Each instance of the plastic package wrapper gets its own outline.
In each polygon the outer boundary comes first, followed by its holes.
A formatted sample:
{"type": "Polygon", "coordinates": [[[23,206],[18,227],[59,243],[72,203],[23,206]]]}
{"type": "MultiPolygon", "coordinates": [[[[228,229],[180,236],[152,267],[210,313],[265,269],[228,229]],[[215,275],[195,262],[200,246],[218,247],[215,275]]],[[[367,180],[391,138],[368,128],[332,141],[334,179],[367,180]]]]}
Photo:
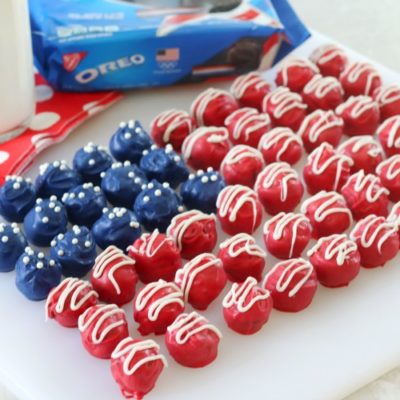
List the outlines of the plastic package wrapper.
{"type": "Polygon", "coordinates": [[[234,76],[256,69],[266,69],[310,36],[286,0],[228,0],[198,1],[194,0],[172,1],[84,0],[30,0],[30,11],[35,61],[38,69],[51,85],[57,89],[71,91],[85,91],[160,86],[234,76]]]}

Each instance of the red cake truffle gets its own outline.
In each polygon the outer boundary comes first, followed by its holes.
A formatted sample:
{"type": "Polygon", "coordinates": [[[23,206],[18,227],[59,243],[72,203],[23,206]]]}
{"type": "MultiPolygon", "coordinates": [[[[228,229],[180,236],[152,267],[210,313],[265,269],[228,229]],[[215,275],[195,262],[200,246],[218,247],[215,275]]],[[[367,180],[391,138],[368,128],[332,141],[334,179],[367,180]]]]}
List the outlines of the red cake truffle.
{"type": "Polygon", "coordinates": [[[298,129],[306,115],[306,105],[299,94],[292,92],[287,87],[278,87],[266,96],[263,101],[262,110],[270,115],[272,121],[275,126],[281,126],[288,127],[295,131],[298,129]]]}
{"type": "Polygon", "coordinates": [[[83,345],[90,354],[98,358],[107,359],[111,358],[112,353],[121,340],[129,336],[127,319],[124,310],[113,304],[107,305],[96,305],[89,308],[79,317],[78,323],[78,327],[81,333],[81,337],[83,345]]]}
{"type": "Polygon", "coordinates": [[[144,286],[137,295],[134,305],[134,319],[139,325],[138,330],[142,335],[146,335],[153,333],[157,335],[165,333],[168,326],[174,321],[176,317],[184,311],[184,307],[183,294],[176,284],[172,282],[167,282],[161,279],[159,281],[150,283],[144,286]]]}
{"type": "Polygon", "coordinates": [[[344,100],[344,92],[339,81],[334,77],[324,77],[321,75],[315,75],[306,85],[303,89],[302,94],[303,100],[308,107],[308,111],[323,110],[335,110],[344,100]]]}
{"type": "Polygon", "coordinates": [[[161,233],[157,229],[151,233],[143,233],[129,248],[129,256],[135,260],[135,268],[140,280],[144,283],[150,283],[162,279],[166,281],[173,281],[177,270],[182,266],[182,262],[179,250],[172,239],[161,233]]]}
{"type": "Polygon", "coordinates": [[[263,282],[263,287],[270,291],[273,301],[273,307],[280,311],[291,312],[297,312],[302,310],[309,306],[316,292],[318,283],[316,273],[311,263],[301,258],[296,258],[279,262],[266,275],[263,282]]]}
{"type": "Polygon", "coordinates": [[[314,267],[319,281],[324,286],[333,288],[347,286],[358,274],[360,270],[360,255],[356,243],[348,239],[345,234],[336,234],[330,236],[321,238],[308,252],[309,260],[314,267]]]}
{"type": "Polygon", "coordinates": [[[372,96],[375,90],[382,85],[381,77],[377,71],[372,65],[365,62],[356,62],[349,64],[340,76],[340,81],[347,96],[357,96],[359,95],[372,96]]]}
{"type": "Polygon", "coordinates": [[[109,246],[97,257],[91,275],[91,282],[94,288],[98,293],[101,300],[107,303],[113,303],[118,305],[122,305],[131,301],[135,295],[138,278],[135,269],[135,261],[126,255],[121,250],[114,246],[109,246]]]}
{"type": "Polygon", "coordinates": [[[236,282],[241,282],[245,281],[247,277],[252,277],[256,279],[256,281],[260,281],[261,279],[265,264],[266,254],[256,243],[255,239],[249,235],[244,233],[240,233],[222,242],[219,247],[218,257],[222,262],[224,270],[229,280],[236,282]]]}
{"type": "Polygon", "coordinates": [[[211,253],[205,253],[196,257],[185,265],[182,269],[178,270],[175,279],[176,284],[180,287],[184,295],[184,300],[189,303],[195,308],[199,310],[206,310],[211,303],[217,298],[226,285],[227,278],[223,269],[222,261],[211,253]]]}
{"type": "Polygon", "coordinates": [[[228,152],[221,165],[221,173],[226,183],[229,185],[241,184],[252,188],[258,175],[265,165],[263,155],[255,148],[245,145],[236,145],[228,152]]]}
{"type": "Polygon", "coordinates": [[[395,155],[384,161],[379,164],[376,170],[378,176],[379,176],[382,186],[386,188],[389,192],[389,199],[394,202],[400,201],[400,153],[399,155],[395,155]]]}
{"type": "Polygon", "coordinates": [[[216,218],[214,214],[206,214],[197,210],[192,210],[179,214],[173,218],[170,225],[167,230],[167,235],[172,238],[180,252],[182,257],[189,260],[202,253],[212,252],[215,246],[217,241],[216,218]]]}
{"type": "Polygon", "coordinates": [[[379,124],[380,116],[378,104],[368,96],[360,96],[352,97],[354,96],[348,98],[346,102],[337,107],[336,114],[342,118],[344,122],[344,133],[349,136],[366,135],[373,135],[376,131],[379,124]]]}
{"type": "Polygon", "coordinates": [[[301,92],[306,84],[317,74],[319,73],[319,69],[312,62],[305,58],[289,58],[283,62],[281,66],[278,70],[275,81],[278,86],[284,86],[288,87],[291,91],[296,92],[301,92]]]}
{"type": "Polygon", "coordinates": [[[239,106],[234,97],[228,92],[213,88],[209,88],[198,96],[193,102],[190,109],[192,117],[197,126],[213,126],[220,127],[224,126],[225,119],[232,113],[237,110],[239,106]]]}
{"type": "Polygon", "coordinates": [[[350,239],[356,242],[361,258],[361,265],[366,268],[373,268],[384,265],[387,262],[396,256],[400,245],[398,230],[396,223],[386,221],[384,217],[373,215],[369,215],[357,223],[350,234],[350,239]]]}
{"type": "Polygon", "coordinates": [[[264,80],[258,72],[252,72],[245,75],[240,76],[236,78],[232,85],[230,90],[232,94],[242,107],[251,107],[256,109],[261,110],[262,105],[262,101],[266,94],[270,91],[270,87],[269,83],[264,80]]]}
{"type": "Polygon", "coordinates": [[[351,212],[347,205],[343,196],[335,192],[331,192],[321,191],[308,199],[302,203],[301,212],[305,214],[310,221],[312,226],[313,238],[319,238],[324,236],[328,236],[332,234],[345,232],[349,228],[353,221],[351,212]]]}
{"type": "Polygon", "coordinates": [[[353,164],[351,168],[351,174],[362,170],[366,173],[374,173],[378,165],[384,158],[384,153],[378,142],[370,135],[366,135],[364,136],[357,136],[350,138],[344,142],[338,147],[337,151],[349,157],[353,160],[353,164]]]}
{"type": "Polygon", "coordinates": [[[389,191],[383,187],[378,177],[371,174],[365,174],[363,170],[351,175],[341,191],[348,205],[352,212],[354,219],[358,220],[372,214],[386,217],[388,214],[388,209],[389,201],[388,197],[389,191]]]}
{"type": "Polygon", "coordinates": [[[182,147],[182,154],[187,163],[194,169],[202,169],[206,170],[209,166],[217,170],[220,168],[222,161],[228,152],[230,148],[227,129],[223,127],[202,127],[197,129],[184,140],[182,147]]]}
{"type": "Polygon", "coordinates": [[[251,234],[259,227],[262,217],[262,207],[257,197],[257,194],[251,189],[242,185],[226,186],[218,195],[216,206],[217,208],[217,215],[222,228],[227,234],[232,235],[243,232],[251,234]]]}
{"type": "Polygon", "coordinates": [[[176,152],[180,152],[183,141],[192,131],[192,120],[188,113],[184,111],[173,109],[160,113],[151,123],[150,127],[151,131],[151,135],[154,141],[159,147],[163,147],[167,144],[171,144],[176,152]]]}
{"type": "Polygon", "coordinates": [[[326,111],[320,110],[316,110],[305,118],[302,123],[298,132],[298,134],[301,138],[307,152],[310,153],[321,144],[325,142],[330,144],[334,147],[337,147],[343,135],[343,128],[344,124],[342,119],[335,114],[332,110],[326,111]]]}
{"type": "Polygon", "coordinates": [[[327,143],[323,143],[308,156],[307,162],[303,170],[303,174],[307,189],[310,194],[315,194],[322,190],[331,191],[339,191],[350,175],[350,170],[353,163],[352,159],[335,151],[331,145],[327,143]]]}
{"type": "Polygon", "coordinates": [[[225,122],[227,128],[229,132],[229,139],[234,145],[243,144],[256,148],[262,136],[271,129],[271,119],[267,113],[259,113],[255,108],[241,108],[228,116],[225,122]]]}
{"type": "Polygon", "coordinates": [[[243,283],[234,283],[222,302],[224,318],[229,328],[238,333],[245,335],[249,335],[254,334],[259,331],[268,320],[273,306],[271,297],[269,291],[257,285],[257,280],[252,277],[248,277],[243,283]]]}
{"type": "Polygon", "coordinates": [[[290,212],[294,210],[300,202],[304,192],[304,188],[296,171],[291,168],[289,164],[281,162],[278,162],[267,165],[262,172],[258,175],[255,186],[255,190],[257,193],[260,201],[264,207],[265,211],[270,214],[275,215],[280,212],[290,212]]]}
{"type": "Polygon", "coordinates": [[[204,317],[193,311],[192,313],[179,315],[172,325],[168,327],[165,337],[165,344],[172,358],[181,365],[191,368],[202,368],[210,364],[217,358],[219,342],[222,338],[221,332],[204,317]]]}
{"type": "Polygon", "coordinates": [[[114,378],[120,388],[122,395],[127,399],[142,400],[144,396],[153,389],[163,369],[167,366],[167,362],[164,356],[159,353],[159,346],[152,340],[133,339],[129,337],[122,340],[113,352],[111,358],[111,371],[114,378]]]}
{"type": "Polygon", "coordinates": [[[64,280],[49,293],[45,306],[47,318],[54,319],[61,325],[65,327],[69,327],[73,328],[78,326],[78,317],[89,308],[97,303],[98,294],[93,289],[89,282],[70,277],[64,280]]]}
{"type": "Polygon", "coordinates": [[[391,85],[386,87],[381,87],[375,90],[373,97],[378,104],[380,110],[381,120],[383,121],[391,117],[396,115],[400,115],[400,86],[396,85],[391,85]]]}
{"type": "Polygon", "coordinates": [[[389,157],[396,154],[400,154],[400,115],[399,115],[388,118],[378,127],[377,133],[380,142],[387,156],[389,157]]]}
{"type": "Polygon", "coordinates": [[[344,70],[348,63],[348,59],[343,49],[342,49],[334,44],[327,44],[321,46],[314,50],[309,59],[319,68],[320,73],[324,76],[332,76],[338,78],[344,70]]]}
{"type": "Polygon", "coordinates": [[[301,158],[303,151],[303,144],[300,136],[296,134],[289,128],[281,127],[277,127],[264,134],[259,143],[258,148],[267,164],[279,161],[285,162],[291,165],[296,164],[301,158]]]}
{"type": "Polygon", "coordinates": [[[299,257],[309,242],[312,236],[312,228],[309,220],[305,215],[297,213],[285,213],[283,212],[276,215],[267,221],[264,226],[264,239],[265,245],[270,254],[280,259],[287,259],[297,257],[299,257]]]}

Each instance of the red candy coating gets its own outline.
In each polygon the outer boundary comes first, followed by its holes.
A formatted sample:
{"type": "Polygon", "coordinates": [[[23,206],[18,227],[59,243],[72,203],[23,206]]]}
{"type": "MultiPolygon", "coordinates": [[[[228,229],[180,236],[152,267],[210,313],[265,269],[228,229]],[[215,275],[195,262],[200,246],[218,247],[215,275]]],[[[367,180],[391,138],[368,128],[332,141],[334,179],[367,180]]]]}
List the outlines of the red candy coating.
{"type": "Polygon", "coordinates": [[[273,306],[278,310],[288,312],[297,312],[302,310],[309,306],[316,292],[318,283],[316,273],[311,263],[301,258],[296,258],[279,262],[267,274],[263,282],[263,287],[270,291],[273,301],[273,306]]]}
{"type": "Polygon", "coordinates": [[[367,63],[363,62],[355,62],[348,65],[340,76],[340,81],[347,96],[356,96],[361,95],[372,96],[375,90],[381,86],[382,82],[379,74],[373,66],[367,63]]]}
{"type": "Polygon", "coordinates": [[[378,176],[379,176],[382,186],[386,188],[389,192],[389,199],[394,202],[400,201],[400,153],[399,155],[395,155],[386,160],[382,161],[378,166],[376,170],[378,176]]]}
{"type": "Polygon", "coordinates": [[[248,277],[242,284],[234,283],[223,301],[223,312],[224,318],[228,326],[236,332],[245,335],[249,335],[254,334],[259,331],[268,320],[272,309],[272,299],[269,292],[263,288],[257,286],[257,280],[252,277],[248,277]]]}
{"type": "Polygon", "coordinates": [[[393,155],[400,154],[400,115],[399,115],[388,118],[378,127],[377,133],[380,142],[387,156],[389,157],[393,155]]]}
{"type": "Polygon", "coordinates": [[[400,202],[398,202],[394,204],[390,212],[388,218],[387,216],[387,221],[393,223],[398,230],[399,238],[400,240],[400,202]]]}
{"type": "Polygon", "coordinates": [[[226,240],[220,244],[220,249],[218,253],[218,257],[222,262],[224,270],[229,280],[236,282],[244,282],[248,277],[252,277],[259,281],[261,280],[263,270],[264,270],[266,254],[256,243],[256,241],[250,235],[243,233],[234,236],[226,240]]]}
{"type": "Polygon", "coordinates": [[[162,279],[166,281],[173,281],[177,270],[182,266],[182,262],[179,250],[172,239],[161,233],[157,229],[151,233],[143,233],[129,248],[129,256],[135,260],[135,269],[141,281],[145,283],[153,282],[162,279]]]}
{"type": "Polygon", "coordinates": [[[382,121],[386,120],[386,119],[396,115],[400,115],[400,86],[396,85],[392,85],[387,87],[381,87],[375,90],[373,95],[374,99],[378,104],[380,111],[382,121]]]}
{"type": "Polygon", "coordinates": [[[319,68],[321,74],[325,76],[333,76],[339,78],[340,74],[344,71],[348,62],[348,59],[344,51],[340,48],[333,44],[326,44],[328,45],[323,45],[314,50],[309,59],[319,68]]]}
{"type": "Polygon", "coordinates": [[[260,201],[264,207],[265,211],[271,215],[275,215],[280,212],[290,212],[294,210],[300,202],[304,192],[304,187],[298,176],[297,172],[289,166],[289,164],[281,162],[268,164],[258,176],[255,186],[255,190],[257,193],[260,201]]]}

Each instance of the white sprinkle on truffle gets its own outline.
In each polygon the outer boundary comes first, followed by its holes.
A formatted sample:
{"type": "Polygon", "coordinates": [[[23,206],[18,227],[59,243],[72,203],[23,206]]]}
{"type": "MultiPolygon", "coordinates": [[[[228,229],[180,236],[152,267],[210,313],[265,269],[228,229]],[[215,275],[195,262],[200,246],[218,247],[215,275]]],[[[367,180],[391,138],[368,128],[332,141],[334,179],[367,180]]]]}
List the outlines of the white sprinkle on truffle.
{"type": "Polygon", "coordinates": [[[46,216],[42,218],[42,223],[47,224],[49,222],[49,218],[46,216]]]}
{"type": "Polygon", "coordinates": [[[88,162],[88,163],[90,166],[94,166],[96,162],[95,161],[94,159],[90,159],[88,162]]]}
{"type": "Polygon", "coordinates": [[[43,259],[45,256],[43,252],[39,252],[38,254],[38,258],[41,259],[43,259]]]}
{"type": "Polygon", "coordinates": [[[207,176],[202,176],[201,181],[203,183],[208,183],[209,179],[207,176]]]}
{"type": "Polygon", "coordinates": [[[135,177],[135,173],[132,171],[131,170],[128,174],[128,177],[132,179],[135,177]]]}
{"type": "Polygon", "coordinates": [[[135,229],[139,227],[139,223],[135,221],[131,221],[130,223],[130,227],[132,228],[136,228],[135,229]]]}
{"type": "Polygon", "coordinates": [[[40,207],[35,207],[35,211],[36,213],[40,213],[42,210],[42,208],[40,207]]]}
{"type": "Polygon", "coordinates": [[[9,240],[8,236],[3,236],[1,240],[3,243],[7,243],[9,240]]]}
{"type": "Polygon", "coordinates": [[[16,190],[20,189],[21,186],[20,183],[16,182],[13,184],[13,189],[16,190]]]}
{"type": "Polygon", "coordinates": [[[127,140],[131,139],[132,136],[130,132],[126,132],[124,135],[124,138],[127,140]]]}
{"type": "Polygon", "coordinates": [[[143,202],[146,203],[150,201],[150,200],[149,196],[144,196],[143,198],[143,202]]]}
{"type": "Polygon", "coordinates": [[[167,182],[164,182],[163,185],[164,188],[169,188],[170,186],[171,185],[167,182]]]}
{"type": "Polygon", "coordinates": [[[77,245],[79,241],[78,240],[77,238],[73,238],[71,242],[72,242],[73,245],[77,245]]]}
{"type": "Polygon", "coordinates": [[[212,175],[210,179],[212,180],[210,181],[216,182],[218,179],[217,175],[212,175]]]}
{"type": "Polygon", "coordinates": [[[30,259],[28,256],[24,256],[22,260],[25,265],[27,265],[29,263],[30,259]]]}
{"type": "Polygon", "coordinates": [[[57,207],[56,206],[54,210],[56,213],[60,213],[61,212],[61,208],[58,206],[57,207]]]}
{"type": "Polygon", "coordinates": [[[155,189],[155,196],[160,197],[162,194],[161,190],[157,189],[156,191],[155,189]]]}
{"type": "Polygon", "coordinates": [[[85,245],[86,248],[90,248],[92,244],[90,241],[85,241],[84,245],[85,245]]]}
{"type": "Polygon", "coordinates": [[[182,205],[178,207],[178,212],[183,212],[184,211],[184,207],[182,205]]]}
{"type": "Polygon", "coordinates": [[[64,251],[62,250],[58,250],[57,254],[59,254],[57,255],[61,257],[64,256],[64,251]]]}
{"type": "Polygon", "coordinates": [[[49,262],[49,265],[53,267],[54,265],[55,267],[56,262],[55,264],[55,260],[51,259],[49,262]]]}
{"type": "Polygon", "coordinates": [[[44,266],[43,262],[38,262],[36,265],[37,269],[42,269],[44,266]]]}

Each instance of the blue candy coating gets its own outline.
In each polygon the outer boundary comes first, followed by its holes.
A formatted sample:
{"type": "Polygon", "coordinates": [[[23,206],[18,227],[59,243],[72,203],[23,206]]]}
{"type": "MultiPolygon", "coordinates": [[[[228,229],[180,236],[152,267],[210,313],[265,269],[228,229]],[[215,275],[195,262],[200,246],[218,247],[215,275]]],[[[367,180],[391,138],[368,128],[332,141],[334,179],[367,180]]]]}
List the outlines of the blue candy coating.
{"type": "Polygon", "coordinates": [[[181,156],[180,156],[175,152],[169,143],[165,148],[158,148],[157,146],[153,145],[150,150],[145,150],[140,161],[140,167],[145,173],[148,179],[150,180],[154,179],[160,182],[167,182],[174,188],[184,181],[188,178],[189,172],[187,167],[181,156]]]}
{"type": "Polygon", "coordinates": [[[135,165],[130,163],[130,161],[125,161],[123,164],[119,162],[112,165],[106,172],[102,174],[103,178],[101,183],[101,187],[105,194],[109,202],[116,206],[131,208],[137,196],[141,191],[142,184],[147,184],[147,179],[145,174],[135,165]]]}
{"type": "Polygon", "coordinates": [[[63,204],[57,200],[56,196],[51,196],[50,199],[37,199],[35,207],[33,207],[25,217],[24,222],[24,229],[28,241],[37,246],[42,246],[40,247],[48,246],[53,238],[58,234],[66,231],[68,222],[67,213],[63,204]]]}
{"type": "Polygon", "coordinates": [[[142,191],[136,199],[134,206],[134,211],[140,223],[149,231],[157,229],[162,232],[165,232],[173,217],[184,210],[183,204],[181,198],[175,191],[171,189],[168,183],[164,183],[162,184],[155,180],[153,180],[146,186],[144,186],[142,191]]]}
{"type": "Polygon", "coordinates": [[[50,291],[60,283],[61,279],[61,266],[54,260],[47,257],[42,252],[37,252],[28,247],[27,247],[18,259],[16,265],[16,286],[27,298],[34,301],[38,301],[46,299],[50,291]]]}
{"type": "Polygon", "coordinates": [[[97,244],[100,248],[104,249],[111,245],[114,245],[124,251],[141,235],[141,227],[133,212],[128,210],[125,208],[116,208],[110,209],[105,209],[102,216],[93,226],[92,232],[97,244]]]}
{"type": "Polygon", "coordinates": [[[81,179],[77,171],[70,168],[65,161],[54,161],[53,163],[41,165],[38,177],[36,179],[35,183],[38,196],[44,198],[48,198],[53,195],[61,198],[63,194],[70,190],[72,188],[82,183],[81,179]]]}
{"type": "Polygon", "coordinates": [[[69,220],[74,224],[84,225],[90,228],[102,215],[102,211],[107,205],[107,200],[100,188],[101,187],[95,186],[91,183],[86,183],[75,187],[63,195],[62,200],[66,208],[69,220]]]}
{"type": "Polygon", "coordinates": [[[216,213],[216,203],[218,195],[226,185],[221,175],[210,168],[205,172],[200,170],[195,174],[191,174],[188,180],[181,185],[180,192],[185,206],[189,209],[197,209],[205,213],[216,213]]]}
{"type": "Polygon", "coordinates": [[[127,123],[123,122],[120,125],[118,129],[111,138],[110,143],[110,150],[115,159],[122,162],[127,160],[137,164],[141,159],[143,150],[150,148],[153,142],[147,132],[143,128],[139,121],[133,120],[127,123]]]}
{"type": "Polygon", "coordinates": [[[73,159],[73,165],[80,175],[85,182],[91,182],[97,185],[99,185],[101,181],[101,172],[106,171],[112,164],[113,160],[110,154],[101,146],[94,145],[93,143],[88,143],[87,145],[77,151],[73,159]]]}
{"type": "Polygon", "coordinates": [[[1,223],[0,226],[0,272],[8,272],[14,270],[17,261],[27,245],[26,239],[16,223],[10,225],[1,223]]]}
{"type": "Polygon", "coordinates": [[[32,207],[34,206],[36,198],[36,191],[31,181],[18,176],[7,176],[5,182],[0,189],[0,213],[7,221],[14,222],[22,222],[25,216],[32,207]]]}
{"type": "Polygon", "coordinates": [[[58,262],[61,266],[63,275],[69,277],[75,277],[80,278],[87,274],[95,263],[96,254],[96,244],[93,236],[90,230],[86,226],[79,227],[76,225],[70,230],[69,230],[64,234],[59,234],[52,240],[51,245],[50,256],[58,262]]]}

